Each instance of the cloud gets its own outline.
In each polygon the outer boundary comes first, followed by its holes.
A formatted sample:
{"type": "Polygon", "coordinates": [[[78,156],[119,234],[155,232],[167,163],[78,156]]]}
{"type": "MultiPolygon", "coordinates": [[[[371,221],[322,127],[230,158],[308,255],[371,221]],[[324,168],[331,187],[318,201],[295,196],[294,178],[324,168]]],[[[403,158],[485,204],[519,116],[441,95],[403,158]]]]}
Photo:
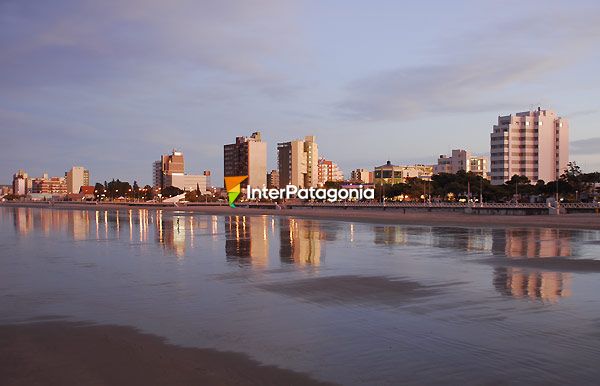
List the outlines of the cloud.
{"type": "MultiPolygon", "coordinates": [[[[529,105],[532,95],[524,95],[511,91],[511,87],[539,80],[545,75],[570,65],[600,42],[600,18],[597,11],[583,16],[564,14],[549,28],[547,23],[532,23],[527,16],[508,22],[490,26],[484,31],[475,31],[467,35],[444,40],[438,50],[444,58],[443,63],[418,66],[403,66],[377,72],[349,83],[346,88],[346,97],[334,106],[341,116],[352,119],[371,120],[391,120],[417,117],[425,114],[494,111],[505,108],[510,109],[520,105],[529,105]]],[[[536,9],[536,19],[554,18],[536,9]]]]}
{"type": "Polygon", "coordinates": [[[567,118],[572,118],[585,116],[592,115],[599,113],[600,113],[600,109],[598,108],[593,108],[595,109],[590,109],[580,110],[569,113],[564,116],[567,118]]]}
{"type": "Polygon", "coordinates": [[[294,36],[295,28],[293,6],[288,2],[272,0],[249,2],[238,0],[214,2],[180,1],[60,1],[39,3],[8,1],[0,4],[0,45],[4,48],[0,52],[0,82],[6,87],[21,89],[26,86],[34,87],[88,83],[103,84],[110,82],[116,84],[141,78],[147,81],[159,76],[176,76],[183,73],[190,74],[202,71],[204,79],[209,84],[216,77],[222,82],[252,86],[268,95],[282,93],[288,78],[276,70],[275,64],[287,60],[285,55],[299,48],[294,36]]]}
{"type": "Polygon", "coordinates": [[[592,138],[578,140],[570,142],[570,150],[571,154],[578,155],[597,155],[600,148],[600,137],[594,137],[592,138]]]}

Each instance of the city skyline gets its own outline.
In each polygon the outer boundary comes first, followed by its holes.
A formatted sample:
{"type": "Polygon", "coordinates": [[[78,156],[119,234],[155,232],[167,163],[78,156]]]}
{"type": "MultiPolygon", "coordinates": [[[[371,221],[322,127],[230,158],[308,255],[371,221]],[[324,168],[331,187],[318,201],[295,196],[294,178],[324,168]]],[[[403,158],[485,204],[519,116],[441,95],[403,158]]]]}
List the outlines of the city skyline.
{"type": "Polygon", "coordinates": [[[131,2],[92,4],[59,0],[51,5],[4,2],[0,7],[0,39],[5,49],[0,55],[0,77],[2,81],[0,117],[4,145],[0,157],[0,183],[6,184],[17,169],[24,169],[31,175],[61,175],[67,166],[84,165],[93,172],[93,181],[116,179],[152,184],[147,165],[168,149],[177,148],[186,153],[190,172],[213,171],[214,182],[222,178],[222,145],[239,135],[260,130],[269,147],[267,170],[277,169],[275,144],[312,134],[319,138],[320,150],[346,171],[379,165],[389,159],[395,164],[434,163],[436,156],[458,148],[489,157],[489,132],[499,116],[543,106],[568,119],[571,127],[571,158],[587,171],[600,170],[600,138],[598,133],[600,81],[593,76],[600,60],[594,48],[600,40],[599,5],[589,0],[566,4],[545,2],[484,4],[464,1],[462,5],[433,2],[438,12],[430,13],[431,4],[407,4],[380,2],[373,4],[275,2],[171,5],[131,2]],[[531,19],[550,21],[546,23],[530,23],[531,19]]]}

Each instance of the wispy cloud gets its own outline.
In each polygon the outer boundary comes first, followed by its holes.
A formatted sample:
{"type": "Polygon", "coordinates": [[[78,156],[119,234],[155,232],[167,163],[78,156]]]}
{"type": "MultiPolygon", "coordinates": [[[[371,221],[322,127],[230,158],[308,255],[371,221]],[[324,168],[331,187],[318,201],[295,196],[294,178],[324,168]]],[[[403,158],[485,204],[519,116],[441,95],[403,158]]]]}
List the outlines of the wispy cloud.
{"type": "MultiPolygon", "coordinates": [[[[346,98],[336,105],[337,111],[343,116],[354,119],[373,120],[388,120],[417,117],[424,114],[434,113],[491,111],[530,104],[532,99],[537,100],[538,96],[512,92],[510,88],[520,83],[531,83],[554,71],[570,65],[588,49],[596,46],[600,38],[600,17],[598,12],[587,14],[563,14],[556,23],[537,23],[522,15],[518,20],[489,26],[486,31],[474,31],[468,35],[445,40],[439,47],[440,54],[446,56],[442,64],[392,68],[369,75],[348,84],[346,98]]],[[[540,10],[539,20],[554,19],[540,10]]]]}
{"type": "Polygon", "coordinates": [[[573,141],[570,144],[570,152],[574,155],[597,155],[599,151],[600,147],[600,136],[591,138],[573,141]]]}

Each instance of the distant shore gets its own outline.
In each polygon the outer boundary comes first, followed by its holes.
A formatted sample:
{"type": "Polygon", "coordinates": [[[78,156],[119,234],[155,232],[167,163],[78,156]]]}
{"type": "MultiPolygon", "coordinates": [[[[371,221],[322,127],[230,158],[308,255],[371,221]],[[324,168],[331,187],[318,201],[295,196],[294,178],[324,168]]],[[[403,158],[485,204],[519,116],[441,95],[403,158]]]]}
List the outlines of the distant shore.
{"type": "Polygon", "coordinates": [[[600,230],[600,215],[594,214],[533,215],[498,215],[468,214],[457,212],[438,212],[412,211],[372,209],[316,208],[271,209],[259,208],[231,208],[227,205],[201,206],[148,205],[130,206],[126,204],[112,203],[87,204],[72,202],[65,202],[57,203],[51,206],[46,203],[14,202],[16,203],[0,203],[0,206],[11,207],[28,207],[39,208],[93,210],[137,210],[142,209],[172,211],[182,211],[220,215],[270,215],[320,219],[392,224],[436,226],[475,227],[545,227],[567,229],[579,229],[600,230]]]}
{"type": "Polygon", "coordinates": [[[203,348],[186,348],[169,344],[157,336],[142,333],[130,327],[67,322],[41,322],[36,323],[9,325],[0,325],[0,379],[4,385],[161,385],[326,385],[304,374],[272,366],[267,366],[253,360],[243,354],[203,348]]]}

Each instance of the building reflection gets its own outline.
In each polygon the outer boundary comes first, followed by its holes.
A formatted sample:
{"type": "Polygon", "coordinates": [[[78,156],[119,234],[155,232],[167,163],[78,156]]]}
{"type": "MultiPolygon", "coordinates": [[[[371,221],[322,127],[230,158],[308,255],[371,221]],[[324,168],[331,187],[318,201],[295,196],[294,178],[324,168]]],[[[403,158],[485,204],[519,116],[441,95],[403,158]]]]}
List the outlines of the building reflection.
{"type": "Polygon", "coordinates": [[[300,265],[313,265],[317,266],[321,264],[322,254],[322,249],[321,240],[328,240],[335,237],[335,233],[330,233],[323,231],[318,221],[290,218],[281,218],[279,230],[280,232],[280,257],[282,262],[299,264],[300,265]]]}
{"type": "MultiPolygon", "coordinates": [[[[572,232],[568,230],[541,228],[527,228],[525,229],[499,229],[493,230],[492,245],[492,251],[494,255],[508,258],[510,264],[510,259],[549,258],[564,257],[570,257],[574,254],[571,245],[572,232]]],[[[496,267],[493,276],[493,284],[497,291],[505,295],[520,298],[536,299],[549,302],[556,302],[563,297],[571,296],[571,273],[541,271],[529,268],[511,267],[496,267]]]]}
{"type": "Polygon", "coordinates": [[[58,211],[46,209],[22,208],[14,208],[13,215],[13,221],[17,234],[24,236],[29,234],[34,231],[40,232],[47,236],[53,233],[60,233],[68,235],[74,240],[80,241],[88,238],[90,231],[90,225],[92,221],[91,212],[83,210],[77,211],[58,211]]]}
{"type": "Polygon", "coordinates": [[[573,256],[571,245],[572,232],[570,230],[543,228],[528,228],[524,229],[494,229],[492,235],[492,254],[504,256],[511,258],[562,257],[573,256]]]}
{"type": "Polygon", "coordinates": [[[406,245],[409,239],[408,232],[406,227],[392,226],[373,226],[374,238],[374,243],[380,245],[406,245]]]}
{"type": "Polygon", "coordinates": [[[268,266],[269,242],[268,233],[270,223],[267,216],[227,216],[225,219],[225,232],[226,236],[225,245],[225,252],[228,259],[260,266],[268,266]]]}
{"type": "Polygon", "coordinates": [[[569,273],[537,271],[528,271],[520,268],[508,267],[499,267],[494,270],[494,275],[493,284],[497,291],[505,295],[520,298],[538,299],[543,301],[552,302],[556,302],[563,297],[567,297],[571,295],[571,274],[569,273]]]}

